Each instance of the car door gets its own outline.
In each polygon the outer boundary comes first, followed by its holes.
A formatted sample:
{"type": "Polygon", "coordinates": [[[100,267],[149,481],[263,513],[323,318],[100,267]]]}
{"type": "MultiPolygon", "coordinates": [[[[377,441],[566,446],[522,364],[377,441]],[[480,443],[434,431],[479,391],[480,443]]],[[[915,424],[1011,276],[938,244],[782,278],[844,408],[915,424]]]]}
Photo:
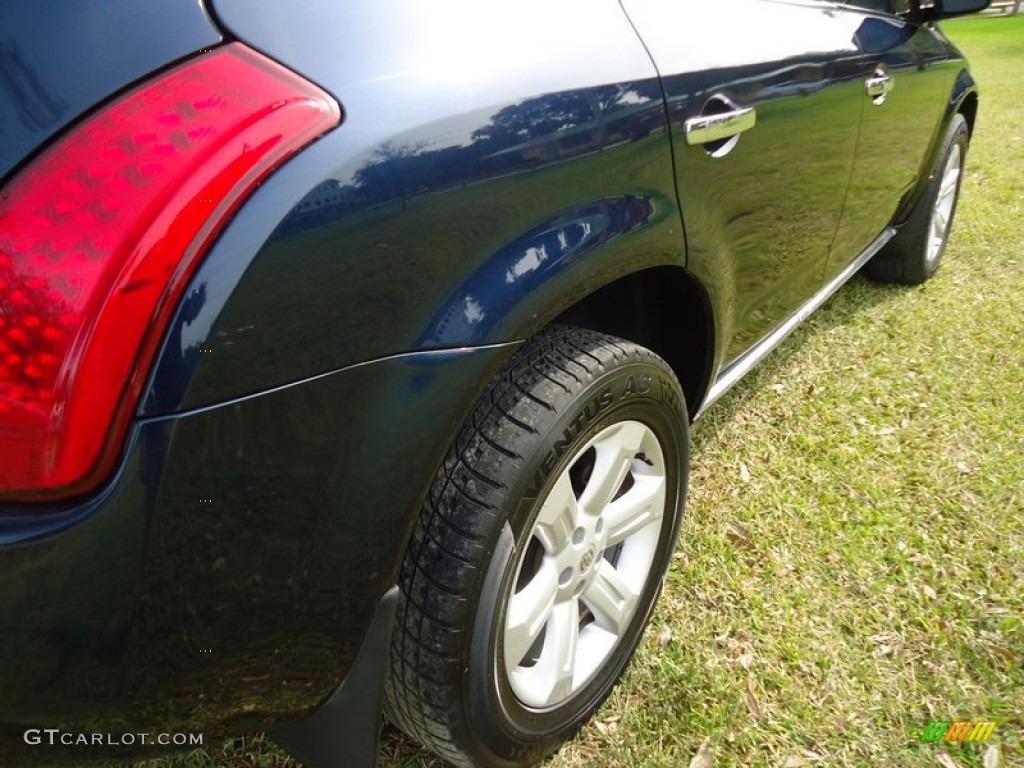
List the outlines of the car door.
{"type": "Polygon", "coordinates": [[[863,84],[861,129],[843,217],[835,238],[827,273],[836,274],[890,224],[929,166],[926,156],[938,133],[960,63],[950,58],[948,45],[934,26],[911,23],[906,17],[907,0],[851,0],[835,11],[856,23],[857,55],[846,64],[863,84]]]}
{"type": "Polygon", "coordinates": [[[719,363],[727,364],[781,323],[821,286],[829,249],[840,219],[855,148],[864,85],[844,68],[843,62],[859,53],[854,38],[860,18],[835,13],[835,5],[811,0],[717,0],[703,3],[626,0],[623,4],[659,69],[668,102],[677,179],[688,248],[688,266],[714,294],[713,305],[726,308],[717,321],[719,363]],[[737,136],[732,139],[700,141],[716,132],[701,131],[716,120],[728,122],[734,115],[737,136]]]}

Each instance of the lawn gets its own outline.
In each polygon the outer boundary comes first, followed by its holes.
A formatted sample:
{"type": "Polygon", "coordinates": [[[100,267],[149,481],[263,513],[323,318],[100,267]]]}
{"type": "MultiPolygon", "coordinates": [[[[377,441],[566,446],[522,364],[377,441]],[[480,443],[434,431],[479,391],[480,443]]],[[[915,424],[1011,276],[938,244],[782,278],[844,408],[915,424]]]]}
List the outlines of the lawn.
{"type": "MultiPolygon", "coordinates": [[[[548,764],[552,768],[612,766],[685,766],[705,739],[715,767],[886,766],[1024,766],[1024,349],[1021,344],[1024,284],[1024,17],[956,21],[943,26],[971,58],[984,95],[955,233],[938,277],[922,288],[883,287],[857,277],[695,426],[692,490],[676,560],[655,618],[628,674],[592,723],[548,764]],[[930,720],[995,720],[987,747],[924,744],[918,739],[930,720]]],[[[257,737],[176,758],[140,764],[140,768],[191,768],[295,765],[257,737]]],[[[441,765],[389,727],[379,758],[385,768],[441,765]]]]}

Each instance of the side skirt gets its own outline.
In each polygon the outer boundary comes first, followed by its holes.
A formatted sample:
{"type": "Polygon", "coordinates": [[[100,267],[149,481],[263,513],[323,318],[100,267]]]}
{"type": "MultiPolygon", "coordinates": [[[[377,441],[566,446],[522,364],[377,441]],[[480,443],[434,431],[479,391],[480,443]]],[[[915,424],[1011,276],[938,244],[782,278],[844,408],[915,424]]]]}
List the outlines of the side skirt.
{"type": "Polygon", "coordinates": [[[711,387],[695,419],[700,417],[704,412],[790,335],[802,323],[843,285],[869,260],[888,243],[896,233],[896,229],[891,227],[885,230],[853,261],[849,265],[799,308],[793,315],[722,370],[711,387]]]}

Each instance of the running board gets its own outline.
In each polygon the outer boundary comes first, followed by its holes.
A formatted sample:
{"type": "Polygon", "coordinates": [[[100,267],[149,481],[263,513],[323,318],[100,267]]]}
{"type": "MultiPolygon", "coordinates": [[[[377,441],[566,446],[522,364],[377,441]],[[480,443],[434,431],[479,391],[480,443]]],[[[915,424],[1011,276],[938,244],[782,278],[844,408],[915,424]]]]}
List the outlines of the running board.
{"type": "Polygon", "coordinates": [[[896,233],[895,228],[887,228],[852,262],[784,322],[725,368],[716,379],[695,418],[697,418],[759,363],[841,287],[869,260],[888,243],[896,233]]]}

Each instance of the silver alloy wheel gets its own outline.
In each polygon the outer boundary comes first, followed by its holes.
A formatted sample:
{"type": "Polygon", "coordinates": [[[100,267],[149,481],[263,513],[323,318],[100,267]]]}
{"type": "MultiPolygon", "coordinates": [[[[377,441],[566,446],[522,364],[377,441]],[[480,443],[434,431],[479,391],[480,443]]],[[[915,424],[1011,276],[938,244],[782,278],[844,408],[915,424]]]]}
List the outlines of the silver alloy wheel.
{"type": "Polygon", "coordinates": [[[933,209],[929,232],[926,257],[928,264],[933,264],[940,258],[948,235],[960,180],[962,154],[960,145],[954,142],[944,169],[940,186],[933,209]]]}
{"type": "Polygon", "coordinates": [[[582,688],[602,666],[628,628],[648,580],[658,544],[666,500],[666,470],[663,450],[654,432],[642,422],[628,420],[604,428],[573,457],[544,500],[517,567],[513,594],[509,601],[503,638],[505,667],[511,689],[525,706],[544,709],[560,704],[582,688]]]}

